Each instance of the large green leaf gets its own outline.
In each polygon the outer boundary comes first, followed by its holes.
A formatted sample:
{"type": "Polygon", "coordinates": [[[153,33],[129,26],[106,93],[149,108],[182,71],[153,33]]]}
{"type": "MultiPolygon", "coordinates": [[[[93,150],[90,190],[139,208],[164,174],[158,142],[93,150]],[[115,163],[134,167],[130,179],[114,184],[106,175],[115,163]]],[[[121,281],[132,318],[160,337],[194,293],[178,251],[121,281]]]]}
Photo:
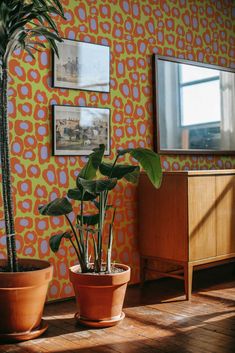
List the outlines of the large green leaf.
{"type": "MultiPolygon", "coordinates": [[[[29,42],[29,38],[35,37],[44,36],[55,52],[58,53],[57,47],[56,43],[62,40],[58,32],[57,25],[57,21],[54,19],[53,14],[65,18],[60,0],[32,0],[28,3],[22,0],[0,0],[0,55],[2,58],[2,62],[6,65],[8,58],[15,49],[21,48],[26,51],[33,57],[33,53],[31,52],[32,46],[28,44],[29,42]]],[[[37,43],[35,43],[35,44],[37,48],[37,43]]]]}
{"type": "Polygon", "coordinates": [[[126,165],[115,165],[113,168],[113,164],[107,163],[102,163],[99,168],[100,171],[102,175],[119,179],[123,178],[124,176],[133,172],[137,170],[135,169],[139,169],[139,167],[138,166],[126,165]]]}
{"type": "Polygon", "coordinates": [[[88,160],[86,164],[83,168],[78,175],[78,178],[84,178],[82,179],[90,180],[94,178],[102,160],[104,153],[105,149],[105,145],[104,144],[100,144],[98,148],[93,149],[93,151],[89,156],[88,160]]]}
{"type": "Polygon", "coordinates": [[[82,215],[84,216],[78,215],[77,217],[81,223],[81,220],[83,220],[83,225],[92,226],[93,226],[99,223],[99,216],[101,215],[97,214],[93,214],[95,215],[82,215]]]}
{"type": "Polygon", "coordinates": [[[56,199],[48,203],[49,204],[39,206],[39,208],[38,208],[41,215],[54,216],[59,216],[69,214],[73,209],[71,204],[67,198],[56,198],[56,199]]]}
{"type": "Polygon", "coordinates": [[[50,241],[49,239],[49,244],[51,249],[53,252],[57,252],[59,249],[61,242],[63,238],[70,239],[72,239],[72,237],[70,233],[68,232],[64,232],[64,233],[51,236],[50,241]]]}
{"type": "Polygon", "coordinates": [[[152,151],[153,150],[142,148],[137,148],[133,149],[129,149],[119,150],[117,155],[121,156],[127,153],[128,153],[138,161],[143,169],[145,171],[153,185],[157,188],[159,188],[161,184],[162,178],[162,171],[160,159],[159,155],[152,151]]]}
{"type": "Polygon", "coordinates": [[[130,173],[125,175],[124,178],[129,182],[134,183],[132,184],[137,184],[139,180],[140,170],[140,169],[138,165],[134,171],[130,173]]]}
{"type": "Polygon", "coordinates": [[[90,192],[85,192],[83,195],[81,188],[76,188],[72,189],[69,189],[67,195],[70,199],[81,201],[81,200],[85,201],[89,201],[93,200],[98,196],[96,195],[88,193],[90,192]]]}
{"type": "Polygon", "coordinates": [[[87,180],[80,178],[78,178],[77,181],[83,188],[86,191],[92,194],[98,194],[104,191],[107,191],[112,189],[116,186],[117,182],[117,178],[105,179],[91,180],[87,180]]]}

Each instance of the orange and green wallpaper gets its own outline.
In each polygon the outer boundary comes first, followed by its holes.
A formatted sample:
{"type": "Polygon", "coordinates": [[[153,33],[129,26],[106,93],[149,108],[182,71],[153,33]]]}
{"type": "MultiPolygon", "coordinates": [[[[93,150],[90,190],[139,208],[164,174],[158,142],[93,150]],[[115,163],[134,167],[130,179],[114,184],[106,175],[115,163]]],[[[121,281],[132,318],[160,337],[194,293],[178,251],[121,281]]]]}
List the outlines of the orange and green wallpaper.
{"type": "MultiPolygon", "coordinates": [[[[235,67],[235,11],[232,0],[62,0],[67,21],[58,19],[59,30],[63,37],[88,42],[109,45],[111,49],[111,93],[86,92],[77,90],[51,88],[51,54],[49,49],[37,54],[35,61],[22,51],[16,52],[10,60],[9,107],[11,150],[11,162],[17,237],[17,249],[21,257],[37,257],[48,260],[54,265],[54,277],[49,289],[49,299],[57,299],[74,295],[68,277],[68,266],[75,264],[74,250],[65,242],[57,255],[50,251],[48,243],[50,235],[65,229],[65,222],[63,218],[56,217],[50,218],[40,216],[37,210],[39,205],[55,198],[65,195],[67,187],[74,187],[77,170],[83,166],[85,157],[52,157],[51,138],[52,104],[61,104],[111,108],[111,160],[116,149],[139,146],[153,147],[152,77],[151,58],[153,53],[184,58],[229,67],[235,67]]],[[[117,207],[113,260],[129,264],[132,268],[132,283],[139,281],[139,260],[137,239],[136,189],[134,185],[121,183],[115,190],[113,201],[117,207]]],[[[163,156],[162,161],[163,169],[168,170],[190,168],[234,168],[235,161],[232,157],[192,156],[163,156]]],[[[0,210],[0,258],[5,257],[5,243],[2,204],[0,210]]]]}

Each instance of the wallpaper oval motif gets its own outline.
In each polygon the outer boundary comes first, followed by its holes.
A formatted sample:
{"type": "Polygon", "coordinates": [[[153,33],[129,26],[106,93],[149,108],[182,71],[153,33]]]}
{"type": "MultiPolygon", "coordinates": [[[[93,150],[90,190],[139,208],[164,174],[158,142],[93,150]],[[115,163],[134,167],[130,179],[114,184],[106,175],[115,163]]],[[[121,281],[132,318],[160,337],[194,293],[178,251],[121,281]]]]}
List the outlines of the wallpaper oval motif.
{"type": "MultiPolygon", "coordinates": [[[[83,166],[84,157],[51,157],[51,105],[58,104],[105,107],[111,108],[111,160],[114,156],[113,151],[121,147],[151,147],[153,143],[152,84],[151,55],[155,53],[178,57],[231,67],[235,67],[235,32],[234,11],[231,0],[205,0],[197,1],[175,0],[79,0],[62,0],[67,21],[58,20],[61,36],[68,38],[111,46],[111,93],[106,94],[65,89],[56,89],[51,87],[51,55],[49,49],[36,55],[36,61],[20,51],[16,52],[10,61],[9,106],[11,150],[11,162],[17,235],[17,246],[20,256],[35,257],[49,260],[54,266],[54,278],[49,289],[49,299],[56,299],[70,296],[74,293],[68,279],[68,267],[74,264],[75,258],[73,249],[66,242],[56,256],[51,252],[48,245],[49,235],[58,232],[66,226],[64,219],[59,217],[45,218],[39,215],[37,209],[40,204],[64,195],[67,188],[73,186],[77,170],[83,166]]],[[[137,282],[139,278],[139,262],[136,225],[136,188],[132,185],[121,183],[115,190],[113,201],[118,207],[113,257],[118,261],[130,264],[132,268],[132,282],[137,282]]],[[[162,165],[165,170],[213,168],[232,168],[235,164],[233,158],[204,156],[163,156],[162,165]]],[[[5,257],[5,243],[2,204],[0,210],[0,257],[5,257]]]]}

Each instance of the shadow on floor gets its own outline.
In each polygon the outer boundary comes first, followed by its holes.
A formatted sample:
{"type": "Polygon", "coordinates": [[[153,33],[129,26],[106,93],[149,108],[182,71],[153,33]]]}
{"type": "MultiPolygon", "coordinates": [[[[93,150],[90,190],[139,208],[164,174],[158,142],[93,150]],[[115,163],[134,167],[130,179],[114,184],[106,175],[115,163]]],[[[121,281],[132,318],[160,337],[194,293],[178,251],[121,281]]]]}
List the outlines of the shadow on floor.
{"type": "MultiPolygon", "coordinates": [[[[70,333],[66,333],[63,329],[63,341],[56,337],[53,341],[54,343],[54,348],[44,345],[46,351],[57,353],[122,353],[234,353],[235,341],[235,310],[230,310],[204,315],[194,315],[190,317],[184,317],[180,319],[176,316],[168,314],[169,318],[166,322],[149,307],[145,312],[137,312],[133,310],[133,316],[129,312],[126,320],[116,327],[99,330],[94,330],[74,331],[70,333]],[[68,341],[68,348],[64,347],[68,341]]],[[[44,337],[37,339],[32,342],[24,342],[16,346],[23,348],[25,353],[36,353],[35,345],[50,336],[44,335],[44,337]],[[31,347],[35,344],[34,348],[31,347]]],[[[10,350],[5,352],[19,352],[16,350],[10,350]]]]}
{"type": "MultiPolygon", "coordinates": [[[[183,301],[185,300],[184,287],[184,283],[183,281],[170,278],[162,278],[160,279],[146,282],[142,288],[138,285],[130,286],[128,289],[128,294],[125,301],[124,307],[128,307],[132,306],[158,303],[162,303],[167,301],[174,302],[183,301]]],[[[222,289],[234,285],[230,283],[235,277],[235,266],[234,262],[229,264],[221,265],[219,266],[202,270],[194,271],[193,278],[193,293],[203,292],[204,293],[209,292],[216,286],[220,284],[222,289]]]]}

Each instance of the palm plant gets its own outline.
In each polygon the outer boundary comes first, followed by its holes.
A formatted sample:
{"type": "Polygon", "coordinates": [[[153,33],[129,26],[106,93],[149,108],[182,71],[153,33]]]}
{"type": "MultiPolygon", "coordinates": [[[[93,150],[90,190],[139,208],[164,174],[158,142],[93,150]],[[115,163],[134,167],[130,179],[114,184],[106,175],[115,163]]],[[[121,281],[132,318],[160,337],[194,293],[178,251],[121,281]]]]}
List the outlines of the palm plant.
{"type": "Polygon", "coordinates": [[[14,212],[13,208],[11,178],[9,148],[9,136],[7,108],[8,62],[9,58],[15,49],[20,49],[25,50],[30,56],[34,58],[34,51],[45,48],[45,44],[37,39],[40,36],[44,36],[58,56],[56,41],[62,41],[59,35],[55,21],[50,14],[58,15],[64,17],[62,7],[59,0],[0,0],[0,144],[1,160],[2,182],[2,194],[4,209],[5,230],[7,239],[8,270],[12,272],[18,271],[18,265],[15,240],[14,212]]]}
{"type": "Polygon", "coordinates": [[[62,238],[68,239],[71,243],[77,256],[82,273],[93,272],[99,273],[103,271],[107,273],[111,273],[111,258],[113,238],[113,228],[116,210],[114,206],[109,204],[109,193],[116,185],[118,181],[123,178],[132,183],[137,183],[140,171],[140,167],[136,165],[117,164],[119,158],[128,153],[137,161],[145,171],[153,185],[157,188],[161,185],[162,173],[159,155],[148,149],[140,148],[119,150],[113,163],[108,163],[103,161],[105,146],[101,145],[90,154],[87,162],[83,168],[79,173],[76,180],[76,187],[68,190],[67,197],[57,198],[45,205],[39,206],[39,211],[41,215],[54,216],[65,216],[71,230],[51,236],[50,241],[50,246],[53,252],[58,252],[62,238]],[[69,199],[79,201],[80,205],[80,210],[76,218],[74,225],[68,215],[73,211],[73,206],[69,199]],[[84,208],[86,202],[94,204],[95,211],[89,214],[84,213],[84,208]],[[106,228],[106,214],[109,209],[112,209],[112,214],[111,221],[106,228]],[[108,240],[106,250],[104,242],[105,231],[108,227],[108,240]],[[103,258],[106,251],[106,259],[103,258]],[[91,252],[94,258],[91,259],[91,252]],[[106,263],[105,268],[102,263],[106,263]],[[91,245],[91,251],[89,250],[91,245]]]}

